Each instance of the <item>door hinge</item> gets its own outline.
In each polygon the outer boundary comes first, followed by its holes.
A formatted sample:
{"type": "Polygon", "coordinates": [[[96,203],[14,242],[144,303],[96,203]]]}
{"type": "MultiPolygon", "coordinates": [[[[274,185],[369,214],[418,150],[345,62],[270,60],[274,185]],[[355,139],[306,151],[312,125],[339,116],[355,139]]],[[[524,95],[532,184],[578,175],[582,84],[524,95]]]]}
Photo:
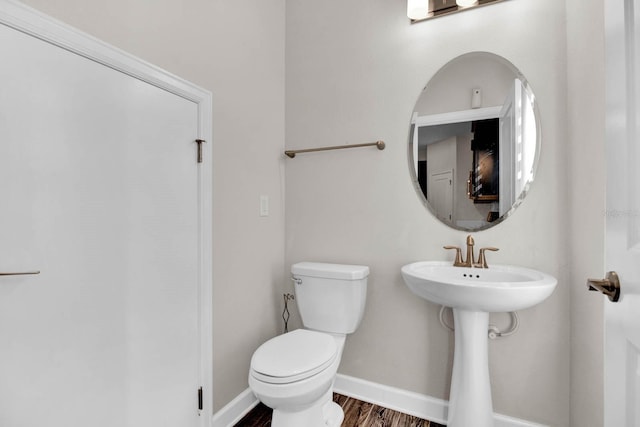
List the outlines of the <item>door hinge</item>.
{"type": "Polygon", "coordinates": [[[202,163],[203,161],[203,146],[202,148],[203,143],[206,143],[206,141],[202,139],[197,139],[194,141],[198,144],[197,151],[197,163],[202,163]]]}
{"type": "Polygon", "coordinates": [[[203,389],[201,386],[198,390],[198,408],[199,410],[203,410],[203,389]]]}

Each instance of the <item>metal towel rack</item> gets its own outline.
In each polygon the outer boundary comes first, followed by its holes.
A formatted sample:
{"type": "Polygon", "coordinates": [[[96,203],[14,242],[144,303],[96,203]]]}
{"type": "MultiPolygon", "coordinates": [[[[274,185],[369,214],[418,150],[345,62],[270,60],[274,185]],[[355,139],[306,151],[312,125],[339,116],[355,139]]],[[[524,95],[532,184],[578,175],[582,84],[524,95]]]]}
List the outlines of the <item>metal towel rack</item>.
{"type": "Polygon", "coordinates": [[[377,142],[357,144],[336,146],[324,147],[308,149],[296,150],[288,150],[283,153],[291,158],[295,158],[296,154],[303,153],[321,151],[336,150],[338,149],[353,148],[371,146],[376,146],[380,150],[384,150],[386,144],[382,141],[375,141],[377,142]]]}
{"type": "Polygon", "coordinates": [[[0,272],[0,276],[7,276],[26,275],[35,275],[40,274],[40,271],[31,271],[27,272],[0,272]]]}

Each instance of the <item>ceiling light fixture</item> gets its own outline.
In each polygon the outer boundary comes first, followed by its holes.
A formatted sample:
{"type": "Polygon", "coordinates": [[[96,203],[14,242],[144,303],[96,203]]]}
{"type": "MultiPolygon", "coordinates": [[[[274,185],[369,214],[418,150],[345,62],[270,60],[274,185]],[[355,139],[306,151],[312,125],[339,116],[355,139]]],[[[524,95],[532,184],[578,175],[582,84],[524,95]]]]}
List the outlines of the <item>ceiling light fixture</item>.
{"type": "Polygon", "coordinates": [[[412,20],[422,20],[427,18],[429,13],[429,0],[407,0],[407,16],[412,20]]]}
{"type": "Polygon", "coordinates": [[[500,2],[505,0],[407,0],[407,16],[413,23],[441,16],[447,15],[461,11],[470,10],[479,7],[500,2]]]}

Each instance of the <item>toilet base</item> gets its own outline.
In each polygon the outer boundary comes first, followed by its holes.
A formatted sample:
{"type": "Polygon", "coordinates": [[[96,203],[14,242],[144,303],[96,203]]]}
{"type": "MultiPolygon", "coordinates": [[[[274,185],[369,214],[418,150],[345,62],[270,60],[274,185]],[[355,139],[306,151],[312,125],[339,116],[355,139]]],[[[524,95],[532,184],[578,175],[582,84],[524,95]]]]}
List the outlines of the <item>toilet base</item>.
{"type": "Polygon", "coordinates": [[[332,401],[332,391],[330,388],[325,394],[312,405],[299,411],[285,411],[278,409],[273,409],[271,427],[298,427],[302,426],[309,427],[339,427],[344,419],[344,414],[342,409],[339,405],[332,401]]]}
{"type": "Polygon", "coordinates": [[[344,418],[344,413],[342,408],[335,402],[331,401],[325,407],[325,423],[327,427],[340,427],[344,418]]]}

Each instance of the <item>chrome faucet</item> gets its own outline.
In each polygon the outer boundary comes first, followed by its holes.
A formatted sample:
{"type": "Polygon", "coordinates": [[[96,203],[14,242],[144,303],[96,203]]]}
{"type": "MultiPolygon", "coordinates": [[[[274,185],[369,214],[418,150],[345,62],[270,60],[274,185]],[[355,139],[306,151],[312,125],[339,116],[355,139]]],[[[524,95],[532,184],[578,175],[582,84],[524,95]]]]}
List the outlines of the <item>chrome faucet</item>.
{"type": "Polygon", "coordinates": [[[465,261],[462,261],[462,252],[460,248],[456,246],[444,246],[444,249],[448,249],[456,250],[456,255],[453,266],[458,267],[465,267],[488,268],[485,252],[487,251],[497,251],[500,249],[493,247],[489,247],[481,248],[479,252],[479,257],[477,262],[475,261],[474,250],[474,238],[469,234],[466,239],[466,256],[465,261]]]}

